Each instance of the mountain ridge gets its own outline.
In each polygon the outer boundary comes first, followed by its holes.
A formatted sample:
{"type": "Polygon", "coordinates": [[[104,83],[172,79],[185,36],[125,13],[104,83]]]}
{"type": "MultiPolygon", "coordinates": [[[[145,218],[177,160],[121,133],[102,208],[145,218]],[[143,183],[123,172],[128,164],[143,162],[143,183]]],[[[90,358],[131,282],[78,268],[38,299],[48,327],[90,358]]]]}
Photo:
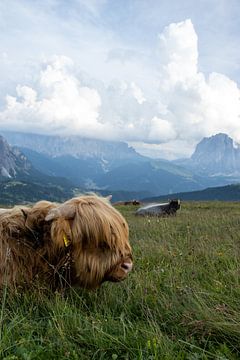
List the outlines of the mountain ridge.
{"type": "Polygon", "coordinates": [[[203,138],[196,147],[196,149],[191,158],[174,161],[147,158],[139,154],[125,142],[111,142],[82,138],[78,136],[68,137],[52,136],[12,132],[1,132],[6,134],[12,145],[18,145],[24,155],[37,170],[46,176],[59,177],[65,177],[76,187],[89,191],[111,192],[125,194],[129,197],[131,193],[140,195],[148,192],[149,196],[202,190],[208,187],[222,186],[240,181],[240,175],[237,157],[240,150],[239,146],[234,145],[233,141],[227,134],[218,134],[208,138],[203,138]],[[229,165],[224,169],[225,164],[229,165]],[[28,147],[21,147],[23,145],[28,147]]]}
{"type": "Polygon", "coordinates": [[[120,141],[109,141],[86,138],[77,135],[72,136],[46,135],[41,135],[29,133],[23,133],[8,131],[3,131],[1,132],[11,145],[30,149],[43,154],[53,157],[58,157],[66,155],[70,155],[74,157],[86,159],[91,158],[101,158],[106,161],[110,161],[114,158],[119,160],[124,159],[135,160],[136,158],[139,160],[144,159],[145,157],[136,152],[133,147],[129,147],[127,143],[120,141]]]}

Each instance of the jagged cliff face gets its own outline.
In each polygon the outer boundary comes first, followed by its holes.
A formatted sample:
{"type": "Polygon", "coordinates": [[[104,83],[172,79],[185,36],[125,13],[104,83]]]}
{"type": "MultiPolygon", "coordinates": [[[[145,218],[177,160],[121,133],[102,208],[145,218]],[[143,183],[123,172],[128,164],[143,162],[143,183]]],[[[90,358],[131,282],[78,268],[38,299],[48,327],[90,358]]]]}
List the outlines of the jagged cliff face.
{"type": "Polygon", "coordinates": [[[6,140],[1,136],[0,137],[0,178],[4,179],[4,178],[8,179],[15,178],[19,175],[29,174],[28,173],[31,168],[31,164],[27,161],[26,157],[17,149],[10,147],[6,140]]]}
{"type": "Polygon", "coordinates": [[[205,138],[197,145],[196,149],[191,158],[191,164],[193,168],[200,172],[211,175],[227,175],[240,173],[240,149],[239,145],[234,145],[233,141],[228,135],[224,134],[218,134],[209,138],[205,138]]]}
{"type": "Polygon", "coordinates": [[[28,134],[12,132],[5,132],[3,134],[11,145],[27,148],[52,157],[58,157],[68,155],[78,158],[84,159],[93,158],[98,158],[110,162],[117,159],[124,160],[141,159],[142,157],[134,149],[123,142],[112,142],[93,139],[89,139],[78,136],[61,137],[59,136],[51,136],[32,134],[28,134]]]}

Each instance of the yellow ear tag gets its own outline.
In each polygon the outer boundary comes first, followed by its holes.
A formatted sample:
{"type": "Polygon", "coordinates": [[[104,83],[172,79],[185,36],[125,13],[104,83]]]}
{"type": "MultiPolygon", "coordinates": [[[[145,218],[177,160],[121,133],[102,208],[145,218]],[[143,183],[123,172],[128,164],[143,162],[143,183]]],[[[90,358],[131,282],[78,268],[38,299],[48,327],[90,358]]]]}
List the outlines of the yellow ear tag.
{"type": "Polygon", "coordinates": [[[71,242],[67,237],[65,233],[63,236],[64,243],[66,248],[67,247],[71,244],[71,242]]]}

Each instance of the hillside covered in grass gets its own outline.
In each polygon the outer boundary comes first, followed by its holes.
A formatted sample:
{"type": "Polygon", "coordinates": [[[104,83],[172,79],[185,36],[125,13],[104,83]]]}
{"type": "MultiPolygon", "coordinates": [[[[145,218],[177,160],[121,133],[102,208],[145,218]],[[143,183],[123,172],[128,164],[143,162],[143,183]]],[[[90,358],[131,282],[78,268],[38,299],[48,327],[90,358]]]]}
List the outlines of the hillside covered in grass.
{"type": "Polygon", "coordinates": [[[68,182],[64,183],[64,179],[58,182],[59,183],[48,181],[43,182],[40,180],[31,181],[22,179],[20,180],[11,180],[0,182],[0,204],[4,205],[4,206],[8,205],[23,204],[36,202],[42,200],[55,201],[62,202],[74,196],[79,189],[75,189],[71,184],[69,186],[68,182]]]}
{"type": "Polygon", "coordinates": [[[240,203],[215,203],[185,203],[175,217],[163,218],[138,218],[134,216],[135,207],[118,207],[128,220],[130,227],[130,237],[133,248],[135,268],[126,281],[120,284],[105,284],[95,292],[89,292],[79,289],[71,289],[63,293],[51,293],[46,289],[35,288],[25,292],[21,289],[12,295],[6,288],[1,292],[0,335],[0,358],[9,360],[28,359],[138,359],[146,360],[161,359],[169,360],[176,359],[182,360],[211,359],[231,360],[240,358],[240,239],[239,235],[240,219],[240,203]]]}
{"type": "Polygon", "coordinates": [[[218,187],[213,187],[198,191],[184,192],[165,195],[160,196],[156,197],[149,197],[142,200],[144,201],[157,202],[166,200],[170,198],[177,198],[182,200],[191,201],[240,201],[240,184],[239,183],[218,187]]]}

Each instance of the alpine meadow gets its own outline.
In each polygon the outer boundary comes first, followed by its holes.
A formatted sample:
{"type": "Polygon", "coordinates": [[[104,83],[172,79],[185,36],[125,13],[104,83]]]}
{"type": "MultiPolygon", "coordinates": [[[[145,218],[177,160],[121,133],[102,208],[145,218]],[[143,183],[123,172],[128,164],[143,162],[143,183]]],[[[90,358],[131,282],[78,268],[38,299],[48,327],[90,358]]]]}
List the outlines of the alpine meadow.
{"type": "Polygon", "coordinates": [[[130,241],[133,247],[134,261],[134,269],[126,281],[119,284],[106,283],[99,289],[91,292],[76,288],[54,293],[45,288],[36,287],[27,291],[18,288],[14,293],[7,288],[3,289],[1,293],[2,302],[0,319],[1,323],[0,337],[1,343],[0,358],[9,360],[28,359],[162,359],[170,360],[175,359],[240,359],[240,307],[239,303],[240,289],[239,279],[240,241],[239,233],[240,217],[240,204],[232,202],[185,202],[176,216],[161,218],[154,217],[140,218],[134,215],[136,206],[117,206],[127,220],[130,228],[130,241]]]}

